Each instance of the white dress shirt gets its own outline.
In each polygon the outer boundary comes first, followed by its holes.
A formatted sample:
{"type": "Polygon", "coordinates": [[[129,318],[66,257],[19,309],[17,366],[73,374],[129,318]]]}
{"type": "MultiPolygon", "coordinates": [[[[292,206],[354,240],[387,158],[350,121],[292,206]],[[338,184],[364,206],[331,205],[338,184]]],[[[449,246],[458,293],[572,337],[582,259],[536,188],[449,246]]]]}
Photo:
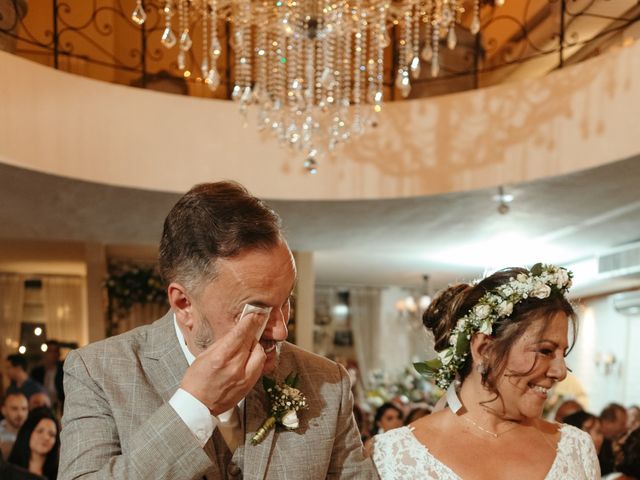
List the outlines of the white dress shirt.
{"type": "MultiPolygon", "coordinates": [[[[179,388],[168,402],[196,437],[203,448],[211,436],[215,428],[219,428],[224,439],[232,453],[239,444],[243,443],[243,438],[240,420],[244,399],[239,402],[238,406],[216,416],[211,414],[208,408],[201,402],[187,391],[179,388]]],[[[189,365],[191,365],[196,358],[188,349],[183,335],[179,327],[174,313],[174,326],[179,343],[189,365]]]]}

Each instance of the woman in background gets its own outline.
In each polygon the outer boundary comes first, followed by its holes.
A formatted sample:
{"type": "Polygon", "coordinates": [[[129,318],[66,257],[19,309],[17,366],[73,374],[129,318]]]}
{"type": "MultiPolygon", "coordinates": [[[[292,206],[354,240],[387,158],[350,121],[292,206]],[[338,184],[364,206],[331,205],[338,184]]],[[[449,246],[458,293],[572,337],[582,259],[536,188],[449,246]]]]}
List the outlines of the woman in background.
{"type": "Polygon", "coordinates": [[[599,418],[592,414],[583,411],[579,411],[565,417],[563,423],[572,425],[588,433],[592,439],[597,453],[599,454],[603,443],[604,437],[603,435],[599,418]]]}
{"type": "Polygon", "coordinates": [[[27,419],[19,431],[8,461],[13,464],[22,467],[35,474],[43,476],[50,480],[56,480],[57,475],[60,445],[60,428],[56,417],[49,408],[41,407],[31,411],[27,419]]]}

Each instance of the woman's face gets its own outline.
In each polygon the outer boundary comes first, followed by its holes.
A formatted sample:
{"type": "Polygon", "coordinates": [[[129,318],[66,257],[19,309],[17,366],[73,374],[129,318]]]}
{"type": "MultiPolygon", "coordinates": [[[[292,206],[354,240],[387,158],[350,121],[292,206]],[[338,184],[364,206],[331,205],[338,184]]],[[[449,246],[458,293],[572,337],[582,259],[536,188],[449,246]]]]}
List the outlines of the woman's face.
{"type": "Polygon", "coordinates": [[[55,422],[51,419],[43,418],[36,426],[30,437],[29,446],[31,451],[40,455],[45,456],[51,451],[55,444],[57,432],[57,428],[55,422]]]}
{"type": "Polygon", "coordinates": [[[392,408],[388,408],[384,413],[380,419],[378,423],[379,428],[384,430],[385,432],[393,429],[401,427],[403,423],[401,415],[397,410],[392,408]]]}
{"type": "Polygon", "coordinates": [[[582,430],[590,434],[594,444],[597,454],[599,454],[601,449],[604,437],[602,432],[600,420],[596,418],[591,418],[586,420],[582,426],[582,430]]]}
{"type": "MultiPolygon", "coordinates": [[[[568,346],[568,317],[562,312],[558,312],[550,318],[541,318],[533,321],[521,337],[517,339],[508,354],[506,366],[502,375],[497,381],[497,388],[504,402],[504,415],[511,419],[538,418],[541,414],[550,389],[557,382],[561,381],[566,377],[567,371],[565,361],[565,356],[568,346]]],[[[500,407],[500,400],[497,400],[498,410],[500,407]]]]}

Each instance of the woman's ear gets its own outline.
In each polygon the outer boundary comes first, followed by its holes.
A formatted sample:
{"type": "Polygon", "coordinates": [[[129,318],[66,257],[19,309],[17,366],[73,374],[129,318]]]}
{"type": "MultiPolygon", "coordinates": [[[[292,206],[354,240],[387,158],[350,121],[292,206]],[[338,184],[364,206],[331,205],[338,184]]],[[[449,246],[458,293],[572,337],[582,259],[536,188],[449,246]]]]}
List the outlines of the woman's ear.
{"type": "Polygon", "coordinates": [[[474,370],[478,365],[482,364],[486,366],[487,360],[487,354],[493,342],[493,338],[485,334],[477,332],[473,335],[471,339],[470,345],[470,349],[472,357],[474,370]]]}
{"type": "Polygon", "coordinates": [[[172,282],[167,289],[168,300],[178,322],[181,326],[190,329],[193,327],[194,318],[192,313],[193,309],[193,306],[189,296],[188,296],[185,288],[180,283],[172,282]]]}

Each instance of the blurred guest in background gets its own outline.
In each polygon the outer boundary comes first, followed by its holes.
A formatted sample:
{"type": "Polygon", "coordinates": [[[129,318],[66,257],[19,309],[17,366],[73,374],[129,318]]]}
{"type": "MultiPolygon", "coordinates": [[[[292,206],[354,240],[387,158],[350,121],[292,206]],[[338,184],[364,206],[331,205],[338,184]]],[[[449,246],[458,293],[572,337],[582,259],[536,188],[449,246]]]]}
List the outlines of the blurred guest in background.
{"type": "Polygon", "coordinates": [[[572,425],[590,434],[595,446],[596,453],[600,453],[602,445],[604,439],[599,418],[592,414],[583,411],[579,411],[565,417],[563,423],[572,425]]]}
{"type": "Polygon", "coordinates": [[[422,417],[429,415],[431,411],[428,407],[424,406],[418,406],[411,409],[404,422],[405,425],[408,425],[422,417]]]}
{"type": "Polygon", "coordinates": [[[52,403],[50,398],[45,391],[35,393],[30,397],[28,401],[29,407],[29,411],[33,410],[37,408],[44,407],[52,408],[52,403]]]}
{"type": "Polygon", "coordinates": [[[19,431],[9,458],[9,463],[25,468],[32,473],[43,476],[50,480],[56,480],[57,476],[60,444],[60,430],[57,418],[49,408],[43,407],[31,411],[26,421],[19,431]]]}
{"type": "Polygon", "coordinates": [[[603,476],[613,471],[615,463],[615,453],[618,446],[618,442],[624,435],[627,431],[627,411],[622,405],[615,403],[611,403],[604,408],[600,414],[600,418],[604,440],[599,457],[601,472],[603,476]]]}
{"type": "Polygon", "coordinates": [[[12,354],[7,357],[7,363],[6,367],[7,375],[11,382],[7,390],[7,393],[21,392],[28,398],[35,393],[45,391],[42,385],[32,379],[27,372],[27,360],[23,355],[17,354],[12,354]]]}
{"type": "Polygon", "coordinates": [[[403,426],[403,413],[401,409],[392,403],[388,402],[381,405],[376,411],[374,418],[374,424],[371,430],[371,436],[364,445],[366,455],[371,456],[373,445],[374,436],[403,426]]]}
{"type": "Polygon", "coordinates": [[[631,432],[622,445],[620,459],[616,466],[616,472],[606,476],[603,480],[640,480],[640,429],[637,429],[631,432]]]}
{"type": "Polygon", "coordinates": [[[45,477],[33,474],[22,468],[11,464],[0,458],[0,479],[5,480],[43,480],[45,477]]]}
{"type": "Polygon", "coordinates": [[[1,413],[4,418],[0,423],[0,451],[2,458],[7,459],[16,439],[17,434],[20,428],[24,423],[27,418],[28,412],[28,401],[22,392],[14,392],[6,395],[3,399],[1,407],[1,413]]]}
{"type": "Polygon", "coordinates": [[[567,400],[561,403],[556,412],[555,417],[555,421],[561,423],[565,423],[564,418],[576,412],[582,411],[583,407],[577,401],[573,400],[567,400]]]}
{"type": "Polygon", "coordinates": [[[55,340],[46,341],[47,349],[44,355],[43,365],[34,368],[31,372],[31,377],[42,385],[45,389],[51,404],[55,412],[61,413],[64,400],[63,377],[63,362],[60,358],[60,343],[55,340]]]}

